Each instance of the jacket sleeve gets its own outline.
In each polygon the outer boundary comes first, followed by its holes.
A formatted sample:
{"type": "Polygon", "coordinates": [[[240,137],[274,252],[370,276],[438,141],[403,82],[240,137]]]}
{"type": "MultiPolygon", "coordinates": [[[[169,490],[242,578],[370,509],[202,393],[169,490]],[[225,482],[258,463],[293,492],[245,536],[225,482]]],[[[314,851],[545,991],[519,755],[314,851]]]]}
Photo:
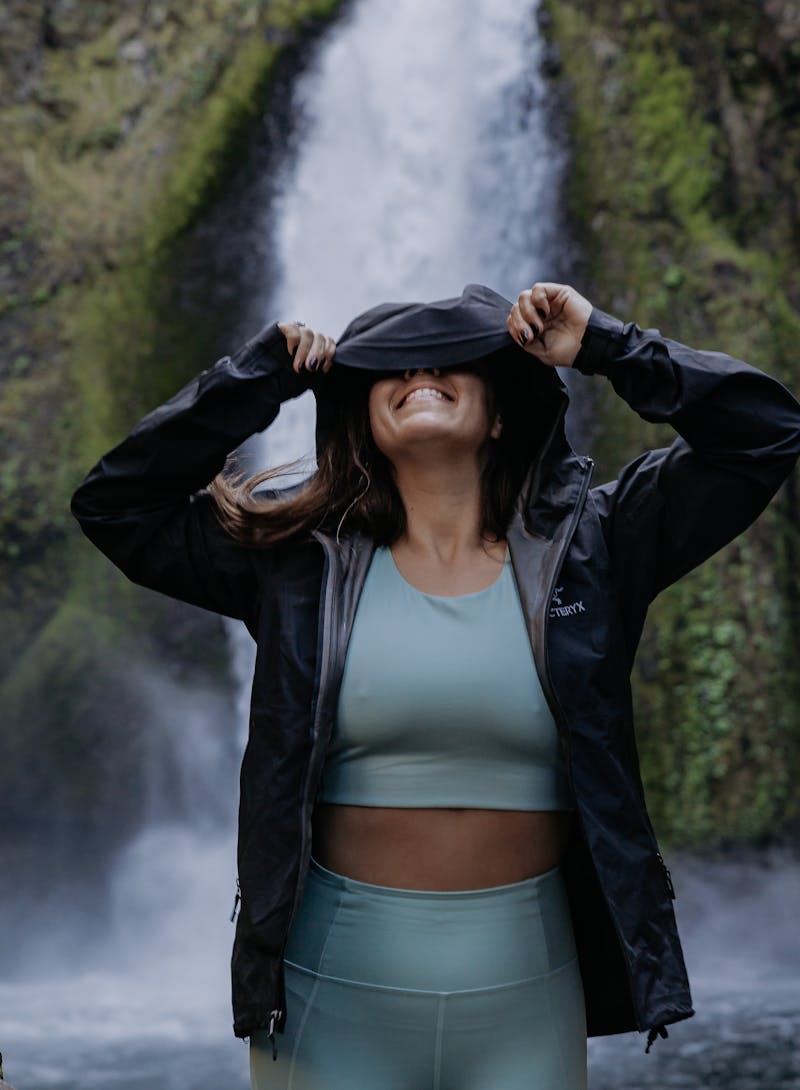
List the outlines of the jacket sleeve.
{"type": "Polygon", "coordinates": [[[592,490],[619,586],[636,596],[644,609],[658,593],[737,536],[757,518],[791,470],[800,452],[800,405],[782,383],[747,364],[722,353],[696,350],[668,339],[652,328],[644,330],[594,309],[573,367],[585,374],[605,374],[618,394],[646,421],[669,423],[678,434],[670,447],[648,451],[624,467],[616,480],[592,490]]]}
{"type": "Polygon", "coordinates": [[[127,437],[99,460],[72,496],[71,509],[88,538],[134,582],[207,609],[252,623],[257,611],[257,587],[252,551],[237,543],[219,525],[207,485],[224,466],[227,455],[251,435],[272,423],[282,402],[308,389],[307,379],[295,375],[282,333],[275,323],[263,329],[232,356],[223,357],[184,386],[172,398],[145,416],[127,437]]]}

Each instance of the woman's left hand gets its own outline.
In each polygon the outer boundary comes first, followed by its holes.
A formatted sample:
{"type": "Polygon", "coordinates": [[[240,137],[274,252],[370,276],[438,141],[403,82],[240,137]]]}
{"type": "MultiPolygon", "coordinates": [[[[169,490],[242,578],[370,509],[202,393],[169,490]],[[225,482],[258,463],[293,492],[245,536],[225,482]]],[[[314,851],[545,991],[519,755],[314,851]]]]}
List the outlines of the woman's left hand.
{"type": "Polygon", "coordinates": [[[521,292],[510,313],[506,323],[510,334],[523,349],[547,365],[570,367],[578,353],[593,305],[570,286],[547,282],[537,282],[531,289],[521,292]]]}
{"type": "Polygon", "coordinates": [[[332,367],[336,346],[335,340],[331,337],[315,331],[301,322],[290,321],[288,322],[278,322],[278,327],[286,339],[287,348],[292,358],[292,366],[295,373],[310,372],[321,372],[327,374],[332,367]]]}

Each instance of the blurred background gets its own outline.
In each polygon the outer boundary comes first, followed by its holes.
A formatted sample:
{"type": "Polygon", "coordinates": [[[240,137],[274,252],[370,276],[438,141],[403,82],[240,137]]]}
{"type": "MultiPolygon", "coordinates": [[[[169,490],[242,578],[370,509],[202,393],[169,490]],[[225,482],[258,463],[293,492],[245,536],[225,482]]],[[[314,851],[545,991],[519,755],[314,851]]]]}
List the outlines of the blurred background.
{"type": "MultiPolygon", "coordinates": [[[[747,358],[800,392],[800,5],[796,1],[580,0],[129,0],[11,0],[1,7],[0,282],[0,1042],[8,1078],[21,1089],[246,1090],[247,1050],[230,1032],[228,964],[235,876],[235,811],[253,648],[243,627],[130,585],[82,538],[68,511],[69,495],[90,468],[142,415],[272,320],[299,318],[336,336],[352,316],[374,303],[455,296],[469,280],[488,284],[512,299],[537,278],[569,281],[601,308],[685,342],[747,358]]],[[[639,1034],[590,1042],[591,1090],[668,1087],[782,1090],[800,1086],[800,860],[800,503],[797,471],[753,529],[654,603],[634,670],[640,749],[651,814],[673,874],[697,1013],[646,1056],[639,1034]]],[[[630,457],[672,438],[626,409],[603,380],[571,375],[570,438],[597,461],[595,481],[609,479],[630,457]]],[[[311,451],[314,403],[307,394],[246,449],[253,469],[311,451]]]]}

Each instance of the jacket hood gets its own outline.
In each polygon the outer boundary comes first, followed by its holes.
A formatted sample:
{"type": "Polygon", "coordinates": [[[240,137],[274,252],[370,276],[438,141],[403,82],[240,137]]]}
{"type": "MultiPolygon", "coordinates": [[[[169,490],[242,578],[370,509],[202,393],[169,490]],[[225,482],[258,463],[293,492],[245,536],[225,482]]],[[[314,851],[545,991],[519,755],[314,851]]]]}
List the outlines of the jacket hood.
{"type": "Polygon", "coordinates": [[[355,318],[348,324],[337,343],[336,362],[340,365],[378,371],[401,371],[411,367],[445,367],[459,365],[504,349],[522,355],[527,363],[531,357],[516,346],[506,327],[506,320],[512,304],[500,295],[484,285],[468,284],[460,296],[427,303],[384,303],[374,307],[355,318]]]}
{"type": "Polygon", "coordinates": [[[358,315],[346,327],[337,342],[334,367],[324,381],[313,386],[317,402],[317,449],[336,425],[342,399],[352,396],[353,385],[363,383],[366,372],[390,373],[413,368],[448,368],[489,357],[497,375],[499,391],[507,390],[506,401],[529,409],[533,428],[548,431],[548,447],[566,448],[563,421],[569,393],[555,368],[544,365],[518,346],[505,326],[512,303],[484,284],[468,284],[459,296],[427,303],[382,303],[358,315]]]}

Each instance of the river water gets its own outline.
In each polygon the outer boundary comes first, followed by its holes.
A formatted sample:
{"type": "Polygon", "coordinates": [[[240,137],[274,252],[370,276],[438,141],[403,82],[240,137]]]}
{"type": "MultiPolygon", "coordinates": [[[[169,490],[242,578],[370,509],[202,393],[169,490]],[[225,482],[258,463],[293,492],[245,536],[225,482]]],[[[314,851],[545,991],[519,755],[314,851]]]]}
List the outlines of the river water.
{"type": "MultiPolygon", "coordinates": [[[[336,335],[355,313],[382,300],[450,297],[471,280],[487,283],[511,298],[539,277],[557,278],[567,266],[557,198],[564,167],[563,149],[549,136],[546,86],[538,72],[543,50],[534,5],[516,0],[358,0],[323,37],[292,94],[292,143],[267,205],[252,211],[280,287],[253,304],[263,321],[296,317],[336,335]]],[[[119,854],[101,906],[70,902],[55,890],[46,905],[19,909],[36,940],[0,982],[0,1039],[8,1078],[21,1090],[247,1090],[247,1046],[233,1039],[230,1028],[228,961],[232,936],[234,777],[229,770],[214,822],[155,824],[119,854]]],[[[670,860],[678,889],[677,905],[698,1013],[645,1056],[643,1038],[635,1034],[590,1042],[591,1090],[724,1087],[728,1090],[785,1090],[800,1086],[800,967],[795,916],[800,903],[800,865],[780,856],[742,861],[670,860]]],[[[276,463],[311,451],[314,412],[309,395],[286,407],[270,435],[247,446],[253,464],[276,463]]],[[[219,709],[198,709],[184,693],[191,706],[194,730],[184,735],[185,763],[202,798],[212,790],[210,772],[230,764],[218,747],[219,709]]],[[[242,687],[233,701],[243,729],[253,645],[238,626],[230,627],[230,646],[242,687]]]]}

